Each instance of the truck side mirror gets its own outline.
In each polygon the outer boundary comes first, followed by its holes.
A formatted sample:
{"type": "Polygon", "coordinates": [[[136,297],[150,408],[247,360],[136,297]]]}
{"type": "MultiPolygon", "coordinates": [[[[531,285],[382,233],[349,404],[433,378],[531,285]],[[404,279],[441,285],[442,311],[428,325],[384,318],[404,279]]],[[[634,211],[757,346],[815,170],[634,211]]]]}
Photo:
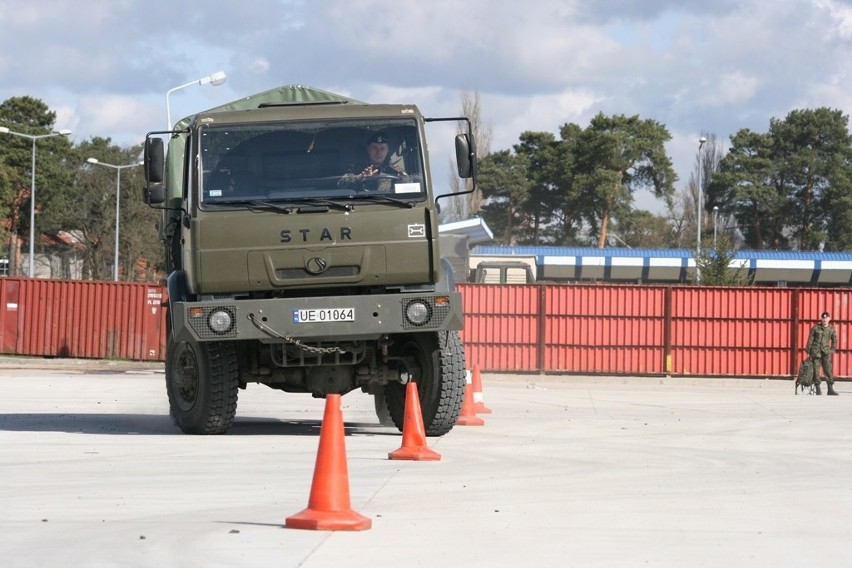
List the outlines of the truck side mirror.
{"type": "Polygon", "coordinates": [[[165,202],[165,187],[163,183],[148,183],[143,188],[143,200],[148,206],[159,204],[165,202]]]}
{"type": "Polygon", "coordinates": [[[455,139],[455,143],[456,159],[459,178],[466,179],[474,176],[476,167],[476,156],[472,141],[467,134],[458,134],[455,139]]]}
{"type": "Polygon", "coordinates": [[[162,138],[155,138],[147,137],[144,150],[144,163],[145,177],[147,185],[162,183],[164,178],[164,167],[165,159],[164,144],[162,138]]]}
{"type": "Polygon", "coordinates": [[[144,149],[143,167],[146,181],[143,191],[143,200],[148,205],[162,204],[165,200],[165,187],[163,183],[165,158],[164,145],[162,138],[153,138],[149,135],[146,139],[144,149]]]}

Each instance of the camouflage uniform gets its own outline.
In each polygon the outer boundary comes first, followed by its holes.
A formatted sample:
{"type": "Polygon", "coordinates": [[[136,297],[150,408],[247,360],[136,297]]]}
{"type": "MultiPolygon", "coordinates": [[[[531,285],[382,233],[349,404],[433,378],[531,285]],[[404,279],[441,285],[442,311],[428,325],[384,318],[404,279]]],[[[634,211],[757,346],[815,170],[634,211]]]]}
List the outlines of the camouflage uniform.
{"type": "MultiPolygon", "coordinates": [[[[821,365],[823,370],[828,388],[827,394],[833,395],[837,393],[833,389],[832,353],[837,349],[837,338],[835,329],[826,321],[821,321],[812,328],[809,335],[806,350],[813,360],[814,364],[814,379],[817,394],[820,394],[820,374],[819,370],[821,365]]],[[[828,320],[828,313],[823,313],[822,317],[828,320]]]]}
{"type": "Polygon", "coordinates": [[[376,133],[367,141],[368,155],[371,144],[385,144],[386,155],[382,162],[378,163],[371,160],[364,168],[349,168],[350,172],[354,170],[361,173],[348,173],[342,176],[338,183],[338,187],[353,187],[364,190],[375,190],[386,192],[393,190],[394,179],[403,182],[408,182],[408,176],[404,171],[391,162],[391,153],[389,149],[390,140],[388,136],[382,133],[376,133]],[[372,184],[364,183],[371,178],[376,178],[372,184]]]}

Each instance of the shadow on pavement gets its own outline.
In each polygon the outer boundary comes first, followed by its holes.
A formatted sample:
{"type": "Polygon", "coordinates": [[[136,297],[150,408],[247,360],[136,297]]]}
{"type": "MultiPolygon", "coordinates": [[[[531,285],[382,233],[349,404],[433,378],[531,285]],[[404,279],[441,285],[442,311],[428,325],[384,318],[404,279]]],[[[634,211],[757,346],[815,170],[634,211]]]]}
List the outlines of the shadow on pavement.
{"type": "MultiPolygon", "coordinates": [[[[183,435],[168,415],[126,414],[39,413],[9,413],[0,415],[0,431],[19,432],[57,432],[118,435],[183,435]]],[[[296,436],[318,436],[321,425],[320,420],[285,420],[250,417],[237,417],[226,435],[233,436],[273,435],[296,436]]],[[[398,430],[367,423],[345,423],[344,427],[346,435],[399,435],[398,430]]]]}
{"type": "Polygon", "coordinates": [[[97,434],[134,435],[171,434],[180,432],[167,415],[121,414],[42,413],[13,413],[9,414],[0,414],[0,431],[25,432],[59,432],[97,434]]]}

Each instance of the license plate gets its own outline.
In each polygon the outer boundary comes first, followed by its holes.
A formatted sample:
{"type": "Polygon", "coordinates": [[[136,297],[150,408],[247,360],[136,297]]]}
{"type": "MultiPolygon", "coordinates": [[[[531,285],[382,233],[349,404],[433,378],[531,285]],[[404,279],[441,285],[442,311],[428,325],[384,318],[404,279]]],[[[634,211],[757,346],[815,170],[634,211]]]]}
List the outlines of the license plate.
{"type": "Polygon", "coordinates": [[[350,322],[355,322],[355,316],[354,308],[323,308],[319,309],[293,309],[293,323],[299,324],[304,323],[350,322]]]}

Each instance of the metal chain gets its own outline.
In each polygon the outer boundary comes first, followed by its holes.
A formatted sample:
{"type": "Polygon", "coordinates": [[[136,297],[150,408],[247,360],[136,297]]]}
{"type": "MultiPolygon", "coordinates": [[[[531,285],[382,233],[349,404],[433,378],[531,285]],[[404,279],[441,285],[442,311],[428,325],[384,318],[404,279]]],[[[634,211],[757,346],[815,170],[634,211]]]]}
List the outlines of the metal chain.
{"type": "Polygon", "coordinates": [[[283,340],[291,344],[296,346],[302,350],[308,352],[324,354],[325,353],[337,353],[344,354],[348,352],[336,346],[334,347],[316,347],[303,344],[300,340],[289,335],[284,335],[278,332],[256,319],[253,313],[248,313],[248,319],[259,329],[272,336],[283,340]]]}
{"type": "Polygon", "coordinates": [[[284,340],[294,345],[307,352],[322,353],[337,353],[344,354],[347,352],[338,347],[329,347],[327,348],[310,346],[304,344],[299,340],[288,335],[283,337],[284,340]]]}

